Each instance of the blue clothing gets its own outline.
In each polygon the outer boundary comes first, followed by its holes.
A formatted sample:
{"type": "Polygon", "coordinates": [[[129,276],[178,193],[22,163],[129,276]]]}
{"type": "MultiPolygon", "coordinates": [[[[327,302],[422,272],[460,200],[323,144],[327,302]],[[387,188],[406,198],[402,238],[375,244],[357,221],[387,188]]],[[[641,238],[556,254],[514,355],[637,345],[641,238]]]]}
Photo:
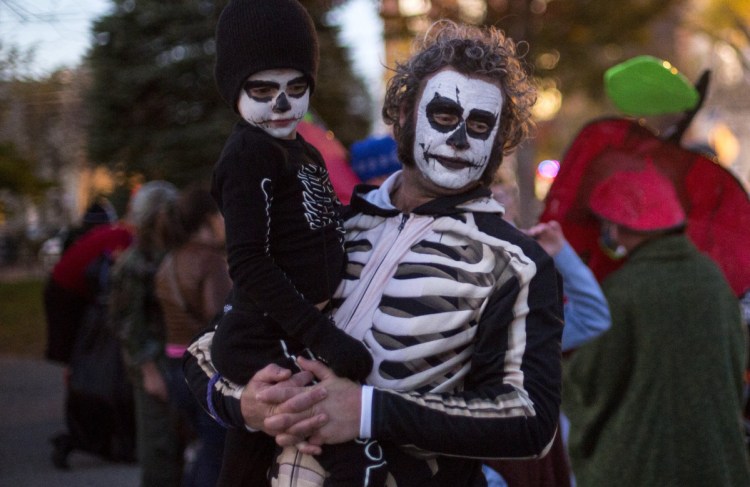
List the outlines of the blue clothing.
{"type": "Polygon", "coordinates": [[[166,377],[169,393],[169,400],[173,407],[188,424],[192,427],[200,442],[194,461],[183,473],[182,487],[210,487],[216,485],[221,467],[226,430],[210,417],[193,398],[185,380],[180,359],[167,359],[166,377]]]}
{"type": "Polygon", "coordinates": [[[554,256],[554,261],[557,268],[562,277],[565,301],[564,308],[564,314],[565,324],[562,337],[562,350],[566,352],[574,349],[598,336],[610,327],[611,321],[608,304],[596,279],[591,271],[579,257],[570,245],[566,242],[560,252],[554,256]]]}
{"type": "Polygon", "coordinates": [[[508,487],[508,485],[499,473],[494,470],[486,465],[482,465],[482,470],[487,482],[487,487],[508,487]]]}

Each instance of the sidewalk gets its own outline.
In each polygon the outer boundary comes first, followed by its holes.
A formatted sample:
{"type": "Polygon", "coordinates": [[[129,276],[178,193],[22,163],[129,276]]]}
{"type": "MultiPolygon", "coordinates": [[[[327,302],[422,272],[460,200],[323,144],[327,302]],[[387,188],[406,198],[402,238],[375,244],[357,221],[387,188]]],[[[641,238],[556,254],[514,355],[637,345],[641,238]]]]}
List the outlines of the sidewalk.
{"type": "Polygon", "coordinates": [[[135,465],[111,464],[84,453],[75,452],[69,457],[71,469],[67,471],[56,470],[50,460],[52,448],[47,438],[64,430],[63,407],[64,393],[61,367],[39,359],[1,355],[0,360],[0,448],[0,487],[22,486],[29,487],[63,486],[68,487],[90,486],[95,487],[138,487],[139,468],[135,465]]]}
{"type": "Polygon", "coordinates": [[[0,265],[0,282],[13,282],[21,280],[32,279],[36,278],[41,279],[45,277],[47,273],[40,264],[35,263],[26,265],[18,264],[7,265],[7,264],[0,265]]]}

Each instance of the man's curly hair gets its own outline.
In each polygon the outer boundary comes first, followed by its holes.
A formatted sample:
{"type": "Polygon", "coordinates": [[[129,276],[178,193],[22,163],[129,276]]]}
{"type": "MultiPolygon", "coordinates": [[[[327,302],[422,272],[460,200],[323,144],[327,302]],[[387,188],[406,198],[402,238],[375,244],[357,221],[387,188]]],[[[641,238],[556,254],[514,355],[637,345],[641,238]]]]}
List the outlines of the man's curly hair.
{"type": "Polygon", "coordinates": [[[450,67],[463,74],[475,76],[499,83],[503,96],[503,103],[498,134],[488,166],[480,181],[486,185],[490,184],[493,176],[502,161],[502,155],[508,154],[528,136],[532,128],[531,109],[536,100],[536,92],[525,63],[517,51],[517,44],[500,30],[493,27],[476,27],[443,20],[434,23],[424,36],[418,40],[418,51],[405,62],[396,64],[394,75],[388,83],[382,113],[385,123],[393,126],[394,136],[399,143],[398,153],[402,163],[408,166],[414,166],[413,149],[415,125],[414,114],[423,80],[432,74],[446,67],[450,67]],[[401,124],[402,113],[405,123],[401,124]]]}

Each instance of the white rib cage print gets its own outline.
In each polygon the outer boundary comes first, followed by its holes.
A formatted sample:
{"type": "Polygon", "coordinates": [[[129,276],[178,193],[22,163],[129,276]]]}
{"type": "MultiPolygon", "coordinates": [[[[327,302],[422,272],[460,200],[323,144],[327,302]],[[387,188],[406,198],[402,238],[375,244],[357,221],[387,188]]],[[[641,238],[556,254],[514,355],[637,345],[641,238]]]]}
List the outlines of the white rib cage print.
{"type": "MultiPolygon", "coordinates": [[[[509,281],[528,282],[535,273],[535,265],[517,247],[479,231],[470,212],[462,216],[465,221],[452,217],[431,218],[412,214],[398,234],[394,229],[395,221],[362,214],[346,222],[348,263],[347,272],[336,296],[336,306],[347,296],[355,299],[367,289],[383,288],[382,296],[370,305],[364,297],[358,306],[365,308],[345,316],[337,310],[335,317],[337,324],[348,331],[347,326],[368,328],[361,335],[371,350],[375,364],[367,382],[378,387],[402,391],[441,392],[460,390],[468,372],[479,320],[493,292],[509,281]],[[362,323],[345,323],[348,317],[362,323]],[[374,248],[372,242],[378,242],[378,248],[374,248]]],[[[504,400],[511,409],[528,407],[520,365],[525,343],[524,317],[528,309],[525,296],[520,295],[513,313],[518,317],[511,326],[506,363],[508,378],[519,391],[504,400]]],[[[483,405],[460,404],[457,408],[482,409],[483,405]]]]}
{"type": "Polygon", "coordinates": [[[305,217],[311,229],[320,229],[337,221],[337,217],[332,210],[339,204],[335,199],[335,194],[327,172],[324,168],[315,164],[302,164],[297,174],[297,176],[303,187],[302,196],[305,217]]]}

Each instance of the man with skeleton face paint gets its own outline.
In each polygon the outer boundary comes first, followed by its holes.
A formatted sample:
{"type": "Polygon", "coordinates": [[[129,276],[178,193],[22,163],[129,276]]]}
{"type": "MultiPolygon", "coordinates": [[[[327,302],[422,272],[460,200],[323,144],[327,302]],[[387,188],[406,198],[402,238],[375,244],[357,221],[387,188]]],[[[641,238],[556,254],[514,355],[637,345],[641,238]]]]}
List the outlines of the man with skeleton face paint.
{"type": "MultiPolygon", "coordinates": [[[[261,428],[283,445],[297,445],[302,453],[318,454],[323,448],[359,437],[379,440],[388,461],[388,486],[485,486],[479,458],[536,458],[549,450],[557,425],[561,387],[560,342],[562,331],[561,291],[553,261],[538,244],[502,219],[503,207],[492,198],[488,187],[503,155],[517,146],[528,132],[535,93],[513,42],[495,28],[481,29],[441,21],[429,31],[418,53],[396,68],[387,90],[382,116],[392,126],[403,168],[378,187],[360,186],[352,197],[351,213],[344,222],[348,262],[345,275],[331,302],[335,324],[366,344],[375,362],[364,386],[341,377],[321,362],[299,357],[298,364],[321,380],[317,386],[304,388],[305,376],[267,366],[242,388],[226,384],[223,389],[209,388],[203,401],[212,404],[216,415],[237,424],[261,428]]],[[[198,339],[185,364],[204,371],[193,374],[195,390],[204,392],[211,360],[198,339]]],[[[304,471],[304,461],[293,466],[304,471]]]]}
{"type": "MultiPolygon", "coordinates": [[[[269,363],[294,368],[297,355],[324,360],[340,375],[360,381],[370,373],[372,359],[363,343],[336,327],[329,314],[321,311],[329,302],[339,282],[345,260],[339,202],[334,193],[324,163],[318,151],[297,134],[297,126],[307,112],[315,82],[319,53],[313,21],[297,0],[232,0],[222,13],[217,28],[216,82],[223,99],[243,118],[235,126],[213,171],[212,193],[225,218],[228,265],[234,286],[221,316],[217,319],[211,342],[211,356],[217,373],[210,379],[243,384],[269,363]]],[[[266,474],[275,450],[272,439],[262,433],[248,434],[243,428],[229,430],[220,485],[260,485],[266,482],[266,474]]],[[[377,443],[370,441],[336,448],[336,455],[320,455],[319,462],[330,475],[325,485],[353,485],[369,471],[372,479],[368,485],[378,486],[383,484],[385,472],[383,458],[367,454],[379,450],[377,443]]],[[[282,466],[271,475],[279,483],[289,475],[282,466]]]]}
{"type": "Polygon", "coordinates": [[[465,189],[470,185],[478,182],[488,165],[499,126],[499,117],[503,102],[500,88],[492,82],[466,76],[451,69],[447,69],[437,73],[427,81],[418,106],[414,150],[414,160],[425,178],[437,186],[448,189],[465,189]]]}
{"type": "MultiPolygon", "coordinates": [[[[394,485],[484,486],[479,458],[534,458],[544,455],[552,445],[560,405],[562,306],[559,278],[550,257],[532,240],[502,219],[503,208],[491,197],[489,186],[504,154],[510,152],[527,136],[535,93],[512,43],[502,32],[440,22],[428,32],[419,51],[397,69],[387,88],[383,112],[386,123],[392,124],[403,168],[377,189],[361,188],[352,198],[353,215],[345,221],[350,271],[334,296],[334,320],[350,334],[365,341],[375,362],[365,387],[337,377],[318,362],[300,361],[321,380],[327,395],[323,400],[306,391],[279,406],[265,426],[283,431],[276,439],[282,444],[306,438],[311,453],[317,445],[343,441],[356,436],[378,439],[384,447],[394,485]],[[304,398],[315,405],[311,419],[298,421],[304,398]]],[[[285,399],[289,393],[267,388],[259,397],[270,404],[285,399]]]]}

